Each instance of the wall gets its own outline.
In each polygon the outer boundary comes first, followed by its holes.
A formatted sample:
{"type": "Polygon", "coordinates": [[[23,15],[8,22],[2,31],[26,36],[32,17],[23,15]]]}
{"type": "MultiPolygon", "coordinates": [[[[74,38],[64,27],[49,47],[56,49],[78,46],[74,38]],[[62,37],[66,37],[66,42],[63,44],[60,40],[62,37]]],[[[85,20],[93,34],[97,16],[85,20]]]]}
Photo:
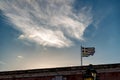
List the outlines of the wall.
{"type": "MultiPolygon", "coordinates": [[[[28,70],[12,71],[0,72],[0,80],[82,80],[82,72],[86,72],[85,71],[87,68],[87,66],[82,67],[78,66],[75,67],[75,66],[71,67],[68,67],[58,68],[42,69],[28,70]]],[[[100,80],[120,80],[120,64],[107,64],[103,65],[94,65],[94,68],[97,70],[98,74],[100,80]]]]}

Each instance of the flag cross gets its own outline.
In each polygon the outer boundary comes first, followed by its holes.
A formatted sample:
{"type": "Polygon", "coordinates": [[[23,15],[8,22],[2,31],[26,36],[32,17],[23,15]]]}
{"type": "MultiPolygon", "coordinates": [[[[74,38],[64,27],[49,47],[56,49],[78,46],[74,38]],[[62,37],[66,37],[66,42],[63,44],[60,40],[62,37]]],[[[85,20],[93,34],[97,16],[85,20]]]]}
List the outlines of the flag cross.
{"type": "Polygon", "coordinates": [[[93,56],[95,52],[95,48],[93,47],[81,47],[82,58],[83,57],[87,57],[91,55],[93,56]]]}

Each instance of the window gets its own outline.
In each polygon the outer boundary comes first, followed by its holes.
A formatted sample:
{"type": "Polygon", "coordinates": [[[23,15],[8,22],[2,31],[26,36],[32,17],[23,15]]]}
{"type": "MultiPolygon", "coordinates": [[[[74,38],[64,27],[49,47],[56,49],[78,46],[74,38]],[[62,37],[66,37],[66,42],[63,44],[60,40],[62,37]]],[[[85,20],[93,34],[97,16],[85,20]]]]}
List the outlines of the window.
{"type": "Polygon", "coordinates": [[[60,76],[56,76],[51,80],[67,80],[67,78],[59,75],[60,76]]]}
{"type": "Polygon", "coordinates": [[[64,80],[62,78],[64,77],[60,76],[55,76],[55,80],[64,80]]]}

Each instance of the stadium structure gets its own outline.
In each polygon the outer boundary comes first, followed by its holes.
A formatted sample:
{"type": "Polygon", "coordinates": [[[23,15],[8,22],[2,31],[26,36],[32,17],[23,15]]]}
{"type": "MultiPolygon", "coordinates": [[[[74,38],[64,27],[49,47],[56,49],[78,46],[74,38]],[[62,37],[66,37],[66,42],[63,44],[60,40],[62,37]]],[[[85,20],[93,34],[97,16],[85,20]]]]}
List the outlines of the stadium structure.
{"type": "MultiPolygon", "coordinates": [[[[52,68],[38,69],[24,70],[8,71],[1,71],[0,74],[0,80],[83,80],[83,75],[88,66],[87,65],[85,66],[79,66],[63,67],[52,68]]],[[[99,80],[120,80],[120,63],[116,63],[114,64],[105,64],[97,65],[93,65],[94,68],[97,72],[97,74],[99,78],[99,80]]]]}

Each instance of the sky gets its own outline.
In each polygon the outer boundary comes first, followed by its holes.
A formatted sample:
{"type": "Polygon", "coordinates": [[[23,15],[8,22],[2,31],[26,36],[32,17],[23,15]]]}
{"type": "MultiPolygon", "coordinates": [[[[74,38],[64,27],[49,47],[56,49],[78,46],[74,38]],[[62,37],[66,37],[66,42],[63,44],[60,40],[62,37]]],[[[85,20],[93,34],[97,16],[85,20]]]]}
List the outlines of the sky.
{"type": "Polygon", "coordinates": [[[91,64],[95,65],[104,64],[109,64],[120,63],[120,47],[119,43],[120,39],[119,35],[120,33],[120,1],[118,0],[0,0],[0,71],[22,70],[29,69],[53,68],[58,67],[80,66],[81,62],[80,55],[81,55],[81,51],[80,46],[87,47],[95,47],[95,54],[92,56],[87,57],[83,57],[83,65],[87,65],[91,64]]]}

